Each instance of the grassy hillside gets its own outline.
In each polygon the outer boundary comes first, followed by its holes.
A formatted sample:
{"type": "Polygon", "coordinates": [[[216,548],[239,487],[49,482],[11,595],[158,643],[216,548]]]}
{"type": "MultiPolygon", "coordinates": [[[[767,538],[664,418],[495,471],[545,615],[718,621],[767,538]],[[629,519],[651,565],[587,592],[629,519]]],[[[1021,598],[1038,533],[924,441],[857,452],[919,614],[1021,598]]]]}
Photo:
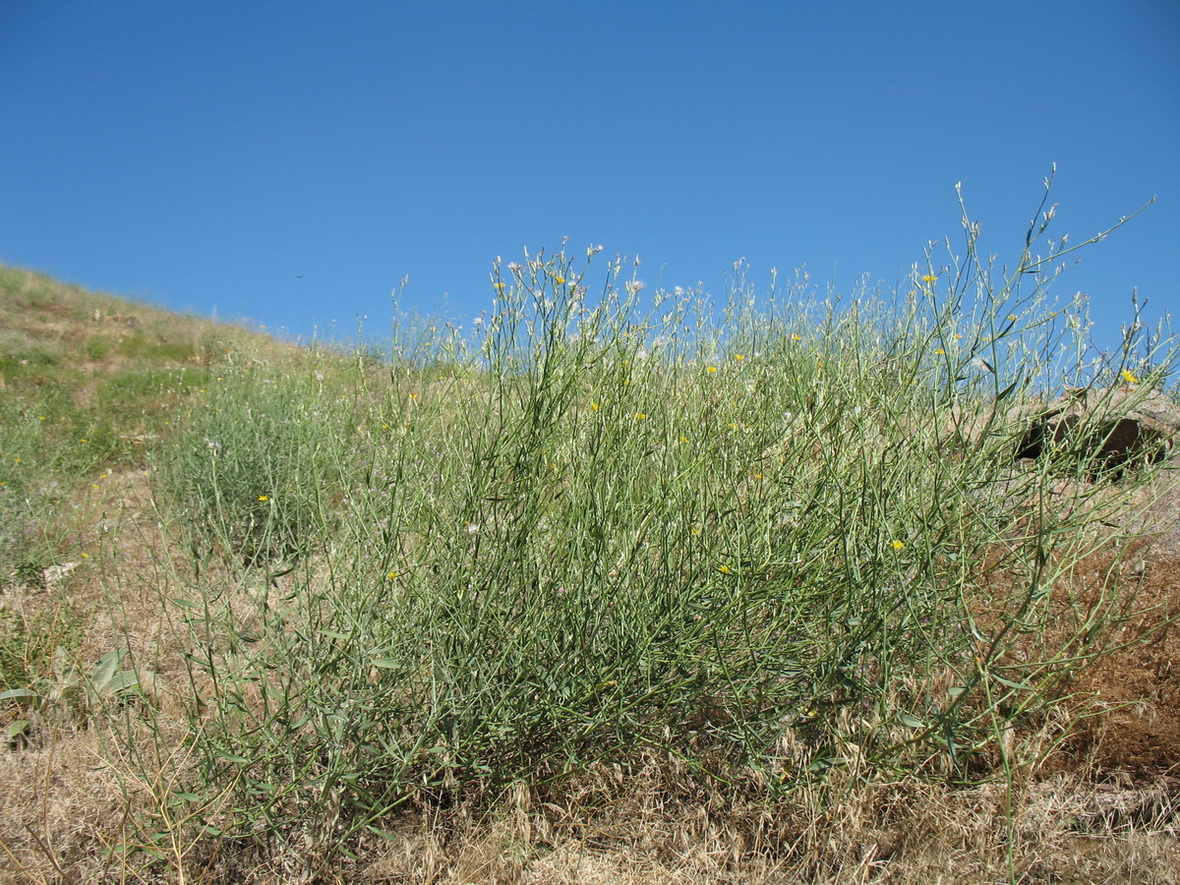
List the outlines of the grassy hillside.
{"type": "Polygon", "coordinates": [[[179,403],[208,381],[210,367],[243,347],[260,356],[280,350],[274,342],[240,328],[192,318],[63,285],[41,275],[0,266],[0,447],[6,453],[0,464],[4,521],[0,536],[0,573],[10,580],[39,573],[62,556],[81,555],[70,549],[68,512],[87,500],[86,482],[134,468],[146,469],[148,448],[169,426],[179,403]]]}
{"type": "Polygon", "coordinates": [[[469,334],[399,316],[387,353],[296,347],[247,331],[83,291],[21,270],[0,268],[0,585],[0,723],[8,745],[0,764],[0,837],[14,881],[757,882],[1076,880],[1174,881],[1176,790],[1166,778],[1180,742],[1174,675],[1175,550],[1148,536],[1168,524],[1175,340],[1146,334],[1112,357],[1088,351],[1084,313],[1045,298],[1052,276],[1028,262],[1004,281],[967,259],[955,273],[916,270],[910,291],[820,302],[803,278],[775,299],[756,297],[739,273],[724,305],[693,292],[646,294],[619,264],[560,253],[494,269],[497,309],[469,334]],[[1135,773],[1139,786],[1116,795],[1097,785],[1112,772],[1135,773]],[[1047,425],[1046,402],[1068,389],[1067,424],[1047,425]],[[1145,429],[1130,448],[1109,444],[1122,419],[1145,429]]]}

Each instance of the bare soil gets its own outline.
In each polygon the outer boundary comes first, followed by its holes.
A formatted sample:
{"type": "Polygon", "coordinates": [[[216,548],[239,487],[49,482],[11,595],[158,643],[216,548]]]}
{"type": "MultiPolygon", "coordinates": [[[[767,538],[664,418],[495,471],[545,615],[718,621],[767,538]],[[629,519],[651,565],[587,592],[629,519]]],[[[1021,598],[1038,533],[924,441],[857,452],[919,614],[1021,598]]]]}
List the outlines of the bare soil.
{"type": "Polygon", "coordinates": [[[1093,695],[1107,711],[1102,716],[1081,722],[1071,749],[1082,759],[1089,757],[1101,770],[1122,770],[1144,775],[1180,775],[1180,624],[1176,623],[1180,613],[1180,494],[1174,489],[1152,510],[1159,534],[1137,553],[1140,578],[1136,605],[1143,611],[1120,630],[1114,641],[1129,644],[1125,650],[1115,650],[1096,663],[1078,682],[1079,690],[1093,695]]]}

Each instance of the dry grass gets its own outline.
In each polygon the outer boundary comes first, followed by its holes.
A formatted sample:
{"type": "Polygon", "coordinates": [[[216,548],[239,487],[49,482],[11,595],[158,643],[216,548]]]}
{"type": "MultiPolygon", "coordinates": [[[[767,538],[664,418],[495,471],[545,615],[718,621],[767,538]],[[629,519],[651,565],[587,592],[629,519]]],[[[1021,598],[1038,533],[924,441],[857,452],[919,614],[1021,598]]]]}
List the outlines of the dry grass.
{"type": "Polygon", "coordinates": [[[494,815],[471,819],[466,811],[422,812],[401,822],[384,856],[345,881],[520,883],[802,883],[905,882],[988,883],[1010,879],[1031,882],[1177,882],[1180,845],[1176,841],[1180,803],[1175,781],[1164,780],[1136,789],[1090,784],[1068,775],[1014,789],[1012,798],[1000,784],[956,790],[908,781],[851,785],[817,816],[815,798],[804,795],[772,806],[703,793],[671,775],[676,766],[653,761],[645,772],[602,772],[599,781],[558,796],[541,798],[520,787],[507,797],[494,815]]]}

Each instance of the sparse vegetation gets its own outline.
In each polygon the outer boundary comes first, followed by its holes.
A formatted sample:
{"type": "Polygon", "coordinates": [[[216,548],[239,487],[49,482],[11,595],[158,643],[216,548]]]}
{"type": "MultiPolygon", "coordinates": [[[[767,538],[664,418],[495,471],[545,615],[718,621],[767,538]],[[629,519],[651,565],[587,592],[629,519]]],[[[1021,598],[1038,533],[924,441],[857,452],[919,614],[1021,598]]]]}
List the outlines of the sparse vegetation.
{"type": "MultiPolygon", "coordinates": [[[[584,881],[587,844],[656,857],[631,837],[640,823],[656,832],[665,881],[927,881],[939,869],[957,881],[1050,880],[1077,816],[1030,817],[1052,771],[1084,783],[1094,772],[1076,737],[1100,712],[1081,692],[1095,664],[1159,636],[1179,598],[1148,598],[1142,539],[1172,463],[1152,451],[1121,453],[1116,477],[1096,437],[1145,406],[1171,402],[1177,343],[1164,329],[1131,332],[1120,354],[1094,354],[1082,305],[1050,300],[1062,249],[1034,254],[1051,211],[1007,274],[981,262],[971,224],[961,257],[929,258],[901,292],[819,300],[803,274],[772,297],[757,295],[738,264],[725,304],[690,291],[648,293],[625,263],[560,251],[493,268],[496,307],[468,333],[400,316],[387,354],[290,347],[204,322],[164,325],[153,311],[4,269],[5,482],[22,490],[1,538],[7,612],[0,622],[1,711],[15,758],[48,768],[60,730],[85,726],[103,763],[102,815],[68,832],[33,800],[0,818],[0,839],[19,874],[33,881],[584,881]],[[72,590],[80,632],[51,650],[37,639],[38,582],[72,590]],[[1065,388],[1088,406],[1027,458],[1029,423],[1065,388]],[[91,334],[46,335],[50,316],[63,317],[91,334]]],[[[1165,790],[1152,813],[1126,812],[1152,834],[1175,825],[1176,795],[1165,790]]],[[[1173,842],[1141,849],[1138,873],[1166,870],[1173,842]]],[[[598,881],[632,881],[624,864],[598,881]]]]}

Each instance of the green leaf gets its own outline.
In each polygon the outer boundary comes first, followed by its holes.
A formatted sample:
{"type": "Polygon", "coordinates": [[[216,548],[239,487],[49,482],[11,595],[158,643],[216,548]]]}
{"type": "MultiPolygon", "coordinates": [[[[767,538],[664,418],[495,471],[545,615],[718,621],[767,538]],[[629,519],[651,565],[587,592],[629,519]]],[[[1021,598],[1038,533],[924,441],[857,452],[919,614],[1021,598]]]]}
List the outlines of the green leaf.
{"type": "Polygon", "coordinates": [[[926,726],[924,722],[911,714],[902,712],[898,716],[898,721],[903,725],[907,727],[921,729],[925,728],[926,726]]]}
{"type": "Polygon", "coordinates": [[[99,688],[105,687],[112,677],[119,663],[120,655],[115,649],[106,653],[95,666],[91,675],[91,681],[99,688]]]}
{"type": "Polygon", "coordinates": [[[38,699],[42,696],[37,692],[30,689],[10,689],[0,693],[0,701],[7,700],[25,700],[38,699]]]}
{"type": "Polygon", "coordinates": [[[1007,387],[996,396],[996,402],[998,403],[1012,395],[1019,383],[1019,379],[1007,387]]]}
{"type": "Polygon", "coordinates": [[[1026,683],[1020,683],[1012,681],[991,673],[991,677],[996,681],[1012,689],[1020,691],[1035,692],[1036,688],[1026,683]]]}
{"type": "Polygon", "coordinates": [[[137,673],[128,669],[119,673],[111,678],[104,687],[109,692],[113,694],[118,694],[125,691],[138,688],[140,684],[137,673]]]}

